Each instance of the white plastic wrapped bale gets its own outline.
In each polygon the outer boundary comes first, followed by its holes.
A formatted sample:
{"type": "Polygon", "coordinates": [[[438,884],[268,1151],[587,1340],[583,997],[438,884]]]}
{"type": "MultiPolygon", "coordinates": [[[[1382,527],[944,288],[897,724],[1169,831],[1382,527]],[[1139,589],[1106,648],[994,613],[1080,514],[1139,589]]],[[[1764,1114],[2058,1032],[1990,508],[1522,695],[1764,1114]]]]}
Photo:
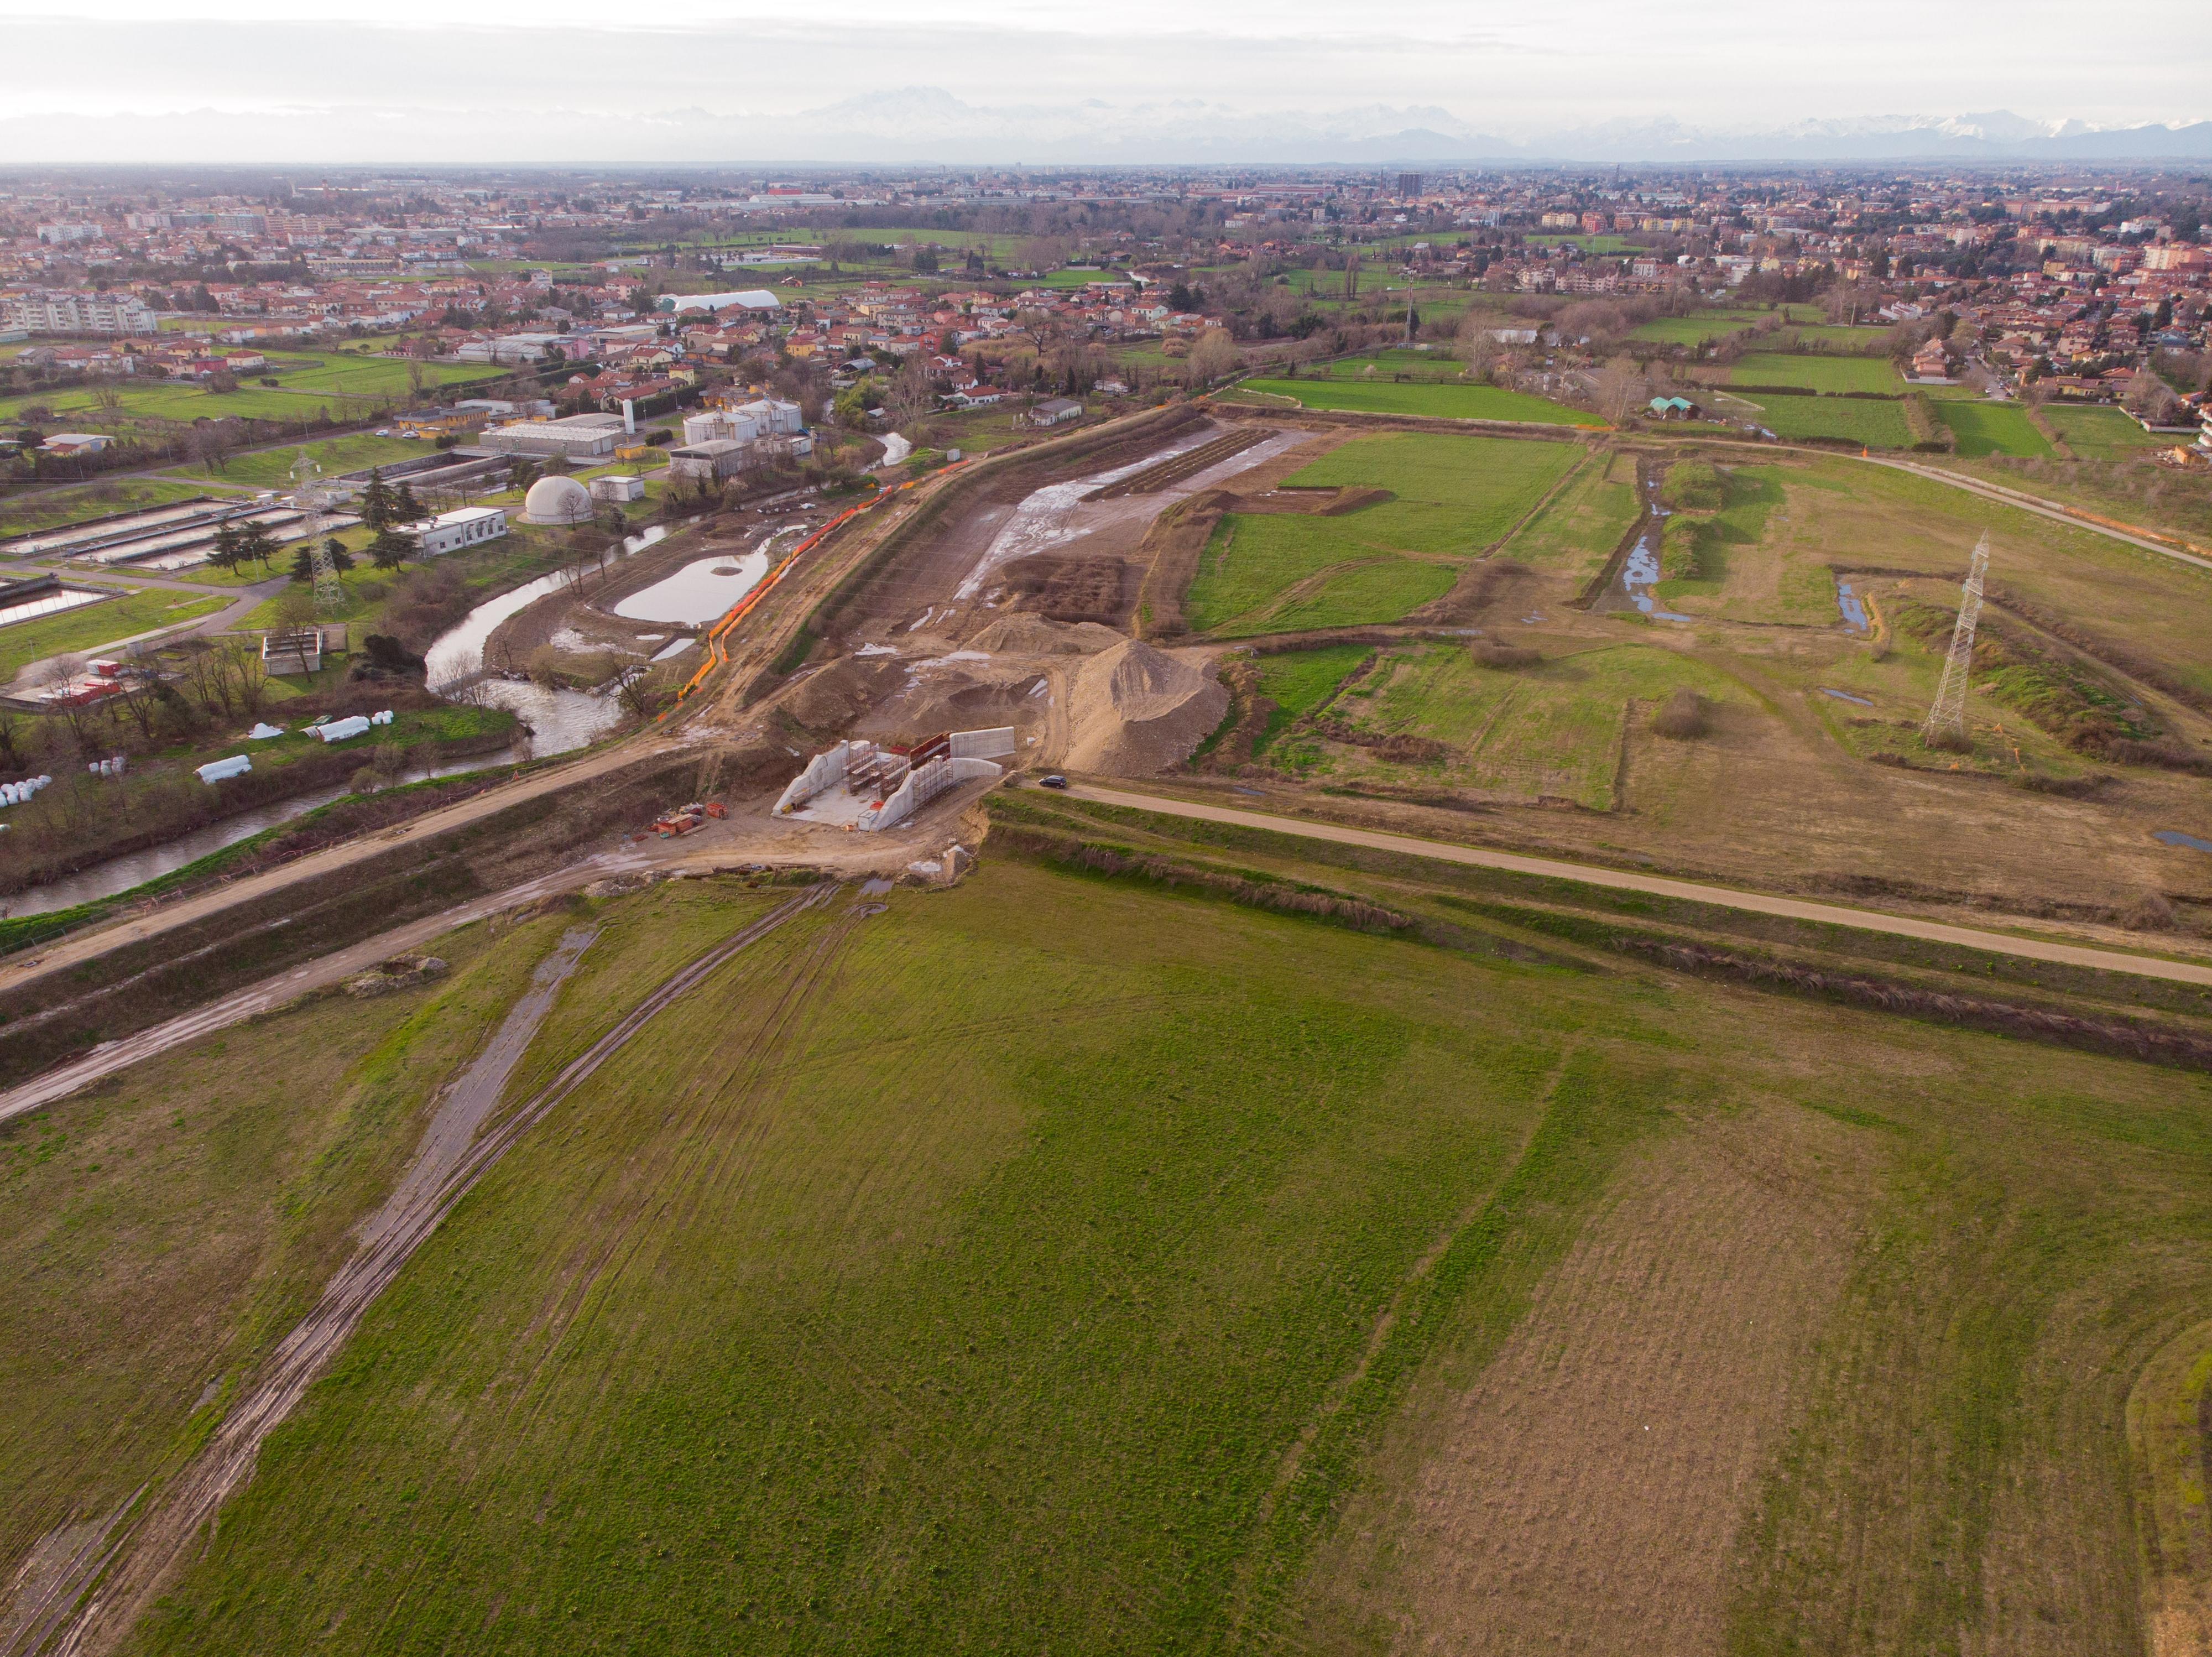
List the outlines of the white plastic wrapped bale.
{"type": "Polygon", "coordinates": [[[333,721],[314,728],[314,733],[325,745],[348,740],[370,730],[371,722],[367,716],[355,716],[344,719],[333,721]]]}
{"type": "Polygon", "coordinates": [[[284,728],[264,722],[258,722],[247,734],[248,740],[266,740],[284,734],[284,728]]]}
{"type": "Polygon", "coordinates": [[[385,710],[374,714],[368,716],[370,723],[374,725],[388,726],[394,722],[394,711],[390,710],[385,710]]]}
{"type": "Polygon", "coordinates": [[[252,767],[250,757],[243,754],[227,758],[198,768],[198,774],[203,783],[211,784],[252,771],[252,767]]]}

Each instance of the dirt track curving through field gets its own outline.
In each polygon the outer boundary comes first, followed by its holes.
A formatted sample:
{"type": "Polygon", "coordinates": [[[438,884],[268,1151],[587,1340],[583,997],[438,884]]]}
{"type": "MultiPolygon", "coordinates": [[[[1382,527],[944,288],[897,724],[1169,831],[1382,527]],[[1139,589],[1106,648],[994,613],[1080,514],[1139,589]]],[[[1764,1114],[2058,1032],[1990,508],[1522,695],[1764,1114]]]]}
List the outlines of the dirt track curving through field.
{"type": "Polygon", "coordinates": [[[2085,968],[2212,987],[2212,966],[2068,944],[1874,911],[1462,844],[1212,806],[1167,796],[1077,784],[1066,791],[1073,797],[1104,804],[1630,892],[1708,904],[1727,908],[1915,939],[2085,968]]]}
{"type": "Polygon", "coordinates": [[[361,1247],[332,1278],[316,1307],[280,1343],[204,1449],[151,1503],[122,1544],[122,1563],[53,1648],[59,1657],[108,1651],[122,1642],[201,1530],[230,1494],[249,1478],[261,1443],[285,1420],[376,1299],[451,1210],[523,1136],[621,1050],[655,1016],[751,944],[834,896],[838,886],[826,881],[810,886],[671,976],[531,1099],[478,1134],[568,973],[596,932],[570,931],[479,1057],[442,1098],[415,1163],[381,1209],[360,1228],[361,1247]]]}

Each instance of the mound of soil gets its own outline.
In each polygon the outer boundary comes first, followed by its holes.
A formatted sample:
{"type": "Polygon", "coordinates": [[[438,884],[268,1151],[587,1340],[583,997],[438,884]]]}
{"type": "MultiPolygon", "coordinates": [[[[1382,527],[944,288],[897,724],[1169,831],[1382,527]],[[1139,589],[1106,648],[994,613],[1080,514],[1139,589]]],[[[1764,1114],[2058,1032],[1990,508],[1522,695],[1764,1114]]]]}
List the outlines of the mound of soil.
{"type": "Polygon", "coordinates": [[[850,658],[836,663],[801,682],[782,703],[782,711],[808,730],[818,733],[840,733],[895,685],[902,671],[889,660],[850,658]]]}
{"type": "Polygon", "coordinates": [[[1070,698],[1072,739],[1064,761],[1071,770],[1130,776],[1151,775],[1187,758],[1222,720],[1229,704],[1229,691],[1206,672],[1141,642],[1131,639],[1086,661],[1070,698]]]}
{"type": "Polygon", "coordinates": [[[997,655],[1086,655],[1109,649],[1124,642],[1124,637],[1109,627],[1088,622],[1067,624],[1034,613],[1016,612],[994,620],[968,641],[966,648],[997,655]]]}

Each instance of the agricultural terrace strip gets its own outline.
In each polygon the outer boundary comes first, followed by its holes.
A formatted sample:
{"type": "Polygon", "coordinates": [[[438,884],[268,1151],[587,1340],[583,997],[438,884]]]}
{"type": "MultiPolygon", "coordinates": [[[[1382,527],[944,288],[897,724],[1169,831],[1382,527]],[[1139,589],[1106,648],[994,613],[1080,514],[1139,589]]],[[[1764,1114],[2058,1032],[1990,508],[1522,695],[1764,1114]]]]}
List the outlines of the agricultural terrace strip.
{"type": "Polygon", "coordinates": [[[1225,515],[1207,544],[1185,605],[1194,626],[1232,636],[1391,620],[1449,590],[1466,561],[1507,534],[1583,457],[1583,450],[1568,444],[1433,434],[1392,434],[1349,442],[1285,479],[1284,487],[1363,487],[1389,490],[1395,498],[1340,517],[1233,514],[1225,515]]]}
{"type": "Polygon", "coordinates": [[[1379,378],[1375,381],[1249,379],[1240,383],[1237,389],[1258,398],[1285,399],[1312,409],[1401,414],[1435,417],[1595,427],[1603,423],[1596,415],[1525,393],[1486,385],[1395,382],[1379,378]]]}
{"type": "MultiPolygon", "coordinates": [[[[337,1627],[357,1649],[749,1651],[1306,1648],[1368,1619],[1375,1579],[1334,1569],[1333,1550],[1371,1534],[1390,1556],[1387,1587],[1419,1639],[1459,1597],[1405,1516],[1480,1459],[1492,1416],[1427,1406],[1515,1380],[1514,1338],[1586,1350],[1556,1312],[1595,1291],[1620,1200],[1655,1187],[1708,1195],[1656,1257],[1667,1324],[1617,1361],[1650,1379],[1599,1500],[1511,1508],[1506,1527],[1536,1532],[1528,1573],[1486,1606],[1504,1650],[1542,1641],[1546,1591],[1784,1633],[1802,1648],[1929,1649],[1958,1624],[1948,1585],[1971,1580],[1999,1628],[2033,1617],[2069,1650],[2127,1649],[2137,1616],[2129,1493],[2122,1427],[2136,1331],[2186,1323],[2212,1290],[2212,1234],[2194,1195],[2212,1146],[2200,1078],[1660,975],[1563,972],[994,856],[969,883],[860,918],[841,905],[793,923],[667,1010],[489,1173],[380,1298],[128,1648],[141,1654],[309,1650],[337,1627]],[[1815,1292],[1723,1248],[1698,1216],[1749,1196],[1833,1254],[1815,1292]],[[1583,1545],[1592,1524],[1663,1526],[1716,1502],[1717,1555],[1583,1545]],[[1756,1354],[1701,1369],[1705,1410],[1678,1398],[1671,1346],[1704,1352],[1756,1354]],[[1682,1273],[1728,1276],[1745,1303],[1676,1296],[1682,1273]]],[[[9,1558],[70,1514],[106,1511],[159,1465],[203,1383],[251,1365],[253,1332],[286,1326],[407,1151],[419,1104],[466,1058],[562,922],[485,942],[449,983],[327,1022],[330,1003],[307,1003],[63,1105],[1,1138],[21,1269],[0,1275],[4,1350],[37,1407],[7,1499],[9,1558]],[[219,1258],[135,1221],[134,1181],[183,1220],[219,1167],[219,1258]],[[116,1301],[130,1255],[158,1246],[157,1266],[196,1291],[116,1301]]],[[[643,986],[746,922],[753,895],[700,881],[594,908],[602,930],[519,1070],[526,1094],[620,1019],[643,986]]],[[[1565,1478],[1620,1397],[1601,1387],[1499,1401],[1562,1432],[1530,1478],[1565,1478]]],[[[1480,1503],[1417,1516],[1452,1533],[1501,1522],[1480,1503]]],[[[1639,1328],[1626,1284],[1595,1313],[1639,1328]]]]}

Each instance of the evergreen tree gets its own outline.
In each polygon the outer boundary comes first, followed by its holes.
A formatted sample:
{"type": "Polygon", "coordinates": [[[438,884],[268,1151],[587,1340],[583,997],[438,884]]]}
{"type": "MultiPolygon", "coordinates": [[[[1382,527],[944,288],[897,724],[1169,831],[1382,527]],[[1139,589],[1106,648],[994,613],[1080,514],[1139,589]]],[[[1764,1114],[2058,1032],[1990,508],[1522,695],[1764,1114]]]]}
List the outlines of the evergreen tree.
{"type": "Polygon", "coordinates": [[[326,539],[325,549],[330,558],[333,569],[342,574],[354,567],[355,560],[343,544],[336,535],[326,539]]]}
{"type": "Polygon", "coordinates": [[[209,562],[219,569],[227,571],[234,571],[243,561],[240,532],[226,522],[218,526],[215,534],[213,546],[209,556],[209,562]]]}
{"type": "Polygon", "coordinates": [[[381,478],[380,468],[374,468],[362,493],[357,513],[362,523],[373,531],[382,533],[393,523],[397,503],[392,491],[381,478]]]}
{"type": "Polygon", "coordinates": [[[257,560],[265,570],[270,568],[278,548],[276,542],[265,527],[258,523],[252,523],[240,532],[236,543],[239,564],[257,560]]]}
{"type": "Polygon", "coordinates": [[[410,485],[403,482],[396,492],[394,498],[394,522],[411,523],[422,521],[427,515],[412,492],[410,485]]]}
{"type": "Polygon", "coordinates": [[[406,538],[386,528],[379,533],[368,548],[368,555],[377,569],[391,570],[398,567],[416,551],[414,544],[406,538]]]}

